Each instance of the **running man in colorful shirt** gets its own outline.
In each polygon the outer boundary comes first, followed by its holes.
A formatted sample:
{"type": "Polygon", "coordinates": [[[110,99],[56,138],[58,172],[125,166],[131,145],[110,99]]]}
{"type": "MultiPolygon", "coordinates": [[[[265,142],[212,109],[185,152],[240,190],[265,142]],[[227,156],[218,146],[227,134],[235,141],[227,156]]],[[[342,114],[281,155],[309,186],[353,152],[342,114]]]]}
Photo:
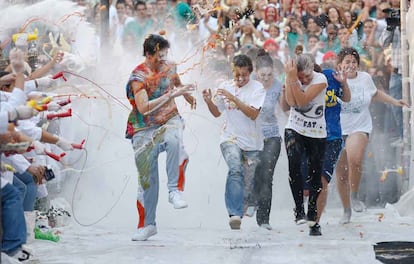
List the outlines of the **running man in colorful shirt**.
{"type": "Polygon", "coordinates": [[[176,71],[176,65],[166,60],[168,52],[169,42],[161,36],[152,34],[145,39],[143,46],[145,61],[134,69],[127,84],[126,89],[127,96],[132,106],[132,110],[128,118],[126,136],[131,140],[135,154],[135,160],[139,176],[137,200],[136,204],[139,218],[137,232],[133,235],[132,240],[137,241],[146,240],[157,233],[155,217],[159,190],[158,157],[161,152],[166,151],[167,155],[167,170],[169,197],[169,202],[173,204],[175,209],[186,208],[187,204],[182,197],[182,193],[184,186],[184,173],[189,159],[184,149],[182,137],[183,131],[183,121],[178,111],[174,98],[182,95],[194,108],[196,100],[189,93],[194,90],[194,85],[182,85],[179,76],[176,71]]]}

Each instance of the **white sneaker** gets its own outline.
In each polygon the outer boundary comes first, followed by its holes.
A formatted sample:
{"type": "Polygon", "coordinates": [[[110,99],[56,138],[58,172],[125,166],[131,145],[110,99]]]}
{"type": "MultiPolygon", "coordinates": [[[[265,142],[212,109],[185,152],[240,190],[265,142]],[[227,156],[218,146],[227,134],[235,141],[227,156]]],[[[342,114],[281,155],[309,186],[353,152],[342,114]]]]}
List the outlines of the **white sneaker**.
{"type": "Polygon", "coordinates": [[[269,224],[261,224],[260,227],[268,230],[272,230],[272,226],[269,224]]]}
{"type": "Polygon", "coordinates": [[[14,258],[13,258],[10,256],[3,252],[1,252],[1,260],[2,262],[0,263],[9,264],[21,264],[21,262],[14,258]]]}
{"type": "Polygon", "coordinates": [[[147,226],[142,228],[138,228],[136,232],[132,237],[132,241],[146,241],[148,238],[157,234],[157,229],[155,225],[149,225],[147,226]]]}
{"type": "Polygon", "coordinates": [[[15,259],[19,261],[19,263],[31,263],[35,264],[36,263],[40,263],[39,259],[35,257],[31,249],[30,250],[27,246],[23,245],[21,249],[12,255],[11,254],[11,258],[15,259]]]}
{"type": "Polygon", "coordinates": [[[255,206],[248,206],[245,212],[245,215],[249,217],[253,217],[257,209],[257,207],[255,206]]]}
{"type": "Polygon", "coordinates": [[[174,209],[180,209],[188,207],[188,206],[187,202],[183,200],[182,196],[182,192],[178,190],[176,190],[169,193],[169,202],[174,205],[174,209]]]}
{"type": "Polygon", "coordinates": [[[231,229],[235,230],[239,230],[241,225],[241,217],[239,216],[237,216],[233,215],[235,216],[231,216],[229,220],[229,224],[231,228],[231,229]]]}

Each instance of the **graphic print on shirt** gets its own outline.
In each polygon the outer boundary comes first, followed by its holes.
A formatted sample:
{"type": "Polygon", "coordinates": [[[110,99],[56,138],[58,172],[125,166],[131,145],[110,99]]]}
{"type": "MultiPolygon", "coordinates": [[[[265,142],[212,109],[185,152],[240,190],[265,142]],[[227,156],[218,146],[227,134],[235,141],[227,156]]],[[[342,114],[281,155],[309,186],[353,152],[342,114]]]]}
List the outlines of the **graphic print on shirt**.
{"type": "Polygon", "coordinates": [[[299,113],[308,118],[315,119],[317,119],[323,116],[324,105],[319,105],[313,102],[312,104],[312,102],[306,106],[302,107],[295,107],[295,110],[299,113]]]}
{"type": "Polygon", "coordinates": [[[335,93],[335,89],[329,89],[331,90],[327,90],[325,98],[325,107],[328,108],[336,106],[338,103],[337,97],[335,93]]]}
{"type": "MultiPolygon", "coordinates": [[[[310,137],[319,138],[325,138],[327,133],[326,131],[325,112],[325,105],[326,87],[321,92],[304,106],[297,107],[291,107],[288,123],[286,124],[285,128],[293,129],[300,134],[310,137]]],[[[327,84],[327,80],[324,74],[320,73],[314,72],[314,76],[311,83],[301,87],[302,91],[305,92],[313,85],[320,84],[327,84]]]]}
{"type": "Polygon", "coordinates": [[[371,98],[365,98],[365,94],[364,89],[352,89],[351,92],[352,96],[352,100],[350,102],[341,104],[342,108],[342,110],[341,108],[342,113],[361,113],[363,110],[365,104],[366,106],[365,100],[371,100],[371,98]]]}

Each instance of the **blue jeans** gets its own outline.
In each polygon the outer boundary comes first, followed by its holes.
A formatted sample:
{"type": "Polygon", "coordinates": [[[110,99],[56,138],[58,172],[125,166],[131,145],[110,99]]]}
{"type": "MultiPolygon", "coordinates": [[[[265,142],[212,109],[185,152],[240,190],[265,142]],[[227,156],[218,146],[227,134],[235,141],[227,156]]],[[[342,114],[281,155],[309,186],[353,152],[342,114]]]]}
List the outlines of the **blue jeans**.
{"type": "Polygon", "coordinates": [[[23,205],[24,211],[33,211],[34,209],[35,200],[37,195],[37,186],[34,181],[32,174],[31,174],[27,171],[20,174],[21,173],[15,173],[15,176],[12,184],[19,188],[22,192],[24,188],[23,205]],[[16,180],[16,176],[17,178],[19,180],[16,180]],[[21,185],[23,184],[24,186],[21,185]]]}
{"type": "Polygon", "coordinates": [[[13,185],[18,191],[20,199],[22,202],[23,203],[24,198],[26,194],[26,186],[14,173],[13,180],[13,185]]]}
{"type": "Polygon", "coordinates": [[[244,207],[249,199],[249,197],[253,190],[253,181],[256,168],[259,161],[259,155],[260,151],[245,151],[239,148],[237,144],[229,141],[221,143],[220,147],[224,158],[228,166],[228,171],[225,190],[225,202],[229,217],[234,215],[242,217],[244,213],[244,207]]]}
{"type": "MultiPolygon", "coordinates": [[[[397,106],[387,105],[387,111],[385,112],[384,123],[384,127],[386,131],[386,135],[388,135],[391,139],[395,137],[403,138],[403,121],[402,108],[397,106]],[[390,134],[394,131],[394,135],[390,134]]],[[[391,73],[389,84],[389,95],[398,100],[402,98],[402,76],[399,74],[391,73]]]]}
{"type": "Polygon", "coordinates": [[[19,192],[16,187],[10,184],[6,184],[1,190],[0,194],[1,196],[1,206],[3,235],[1,247],[2,252],[9,254],[13,253],[20,248],[22,244],[26,243],[26,226],[22,204],[19,192]]]}
{"type": "Polygon", "coordinates": [[[138,177],[139,183],[137,197],[137,208],[139,217],[138,228],[156,224],[156,209],[158,201],[159,185],[158,158],[159,154],[164,151],[167,153],[166,168],[168,180],[167,185],[169,192],[177,190],[183,191],[185,180],[185,172],[188,161],[188,156],[184,150],[183,141],[183,120],[178,116],[172,118],[164,125],[160,127],[153,127],[135,133],[132,139],[132,143],[135,154],[135,161],[139,176],[138,177]]]}

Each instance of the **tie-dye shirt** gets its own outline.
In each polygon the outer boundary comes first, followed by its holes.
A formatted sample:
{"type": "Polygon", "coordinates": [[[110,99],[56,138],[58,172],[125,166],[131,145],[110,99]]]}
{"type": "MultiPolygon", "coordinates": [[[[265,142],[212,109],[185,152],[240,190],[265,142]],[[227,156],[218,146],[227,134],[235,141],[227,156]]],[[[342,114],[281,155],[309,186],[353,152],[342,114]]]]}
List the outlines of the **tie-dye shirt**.
{"type": "Polygon", "coordinates": [[[144,63],[142,63],[133,70],[126,86],[126,95],[132,107],[132,110],[128,117],[126,133],[126,138],[131,138],[137,132],[144,129],[155,126],[163,125],[170,119],[179,114],[174,100],[171,100],[158,109],[145,116],[139,112],[135,102],[135,95],[132,88],[131,83],[135,81],[139,82],[139,89],[137,90],[145,89],[147,93],[149,101],[156,99],[174,88],[174,84],[179,80],[176,71],[176,66],[170,63],[164,64],[160,67],[160,72],[152,72],[150,68],[144,63]]]}

